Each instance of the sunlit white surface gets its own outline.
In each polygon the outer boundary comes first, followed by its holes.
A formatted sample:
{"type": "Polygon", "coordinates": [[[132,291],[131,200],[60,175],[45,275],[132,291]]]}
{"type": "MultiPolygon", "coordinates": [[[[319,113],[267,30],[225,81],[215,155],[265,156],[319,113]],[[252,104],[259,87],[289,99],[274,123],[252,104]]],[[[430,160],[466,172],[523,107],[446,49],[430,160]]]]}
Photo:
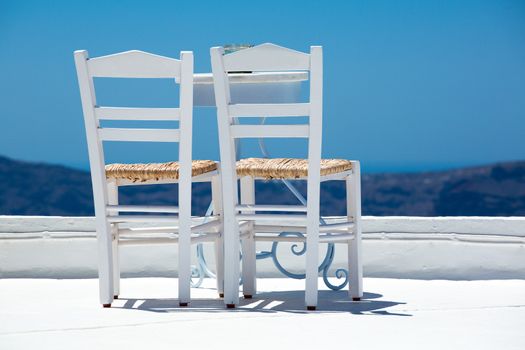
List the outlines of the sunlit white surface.
{"type": "Polygon", "coordinates": [[[176,298],[177,280],[172,278],[137,278],[122,280],[122,300],[116,300],[111,309],[103,309],[98,303],[97,280],[0,279],[0,349],[105,349],[109,348],[146,349],[235,349],[240,348],[267,349],[335,349],[340,348],[365,349],[525,349],[525,334],[522,329],[525,318],[525,280],[455,281],[429,281],[365,278],[365,299],[360,302],[348,302],[346,291],[320,291],[319,311],[307,312],[303,308],[302,282],[288,279],[259,279],[259,293],[253,300],[242,300],[241,306],[235,310],[226,310],[217,295],[212,280],[206,280],[202,289],[192,289],[193,300],[189,308],[179,308],[176,298]]]}

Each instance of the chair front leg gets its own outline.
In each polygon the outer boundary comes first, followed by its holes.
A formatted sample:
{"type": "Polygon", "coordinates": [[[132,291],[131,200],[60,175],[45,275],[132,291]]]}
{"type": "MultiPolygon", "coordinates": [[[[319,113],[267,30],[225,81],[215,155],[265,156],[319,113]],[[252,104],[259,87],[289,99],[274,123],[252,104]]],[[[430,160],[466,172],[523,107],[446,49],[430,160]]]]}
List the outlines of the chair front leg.
{"type": "Polygon", "coordinates": [[[223,211],[224,215],[223,219],[224,227],[223,241],[224,247],[224,302],[227,308],[235,308],[239,301],[239,282],[240,272],[239,255],[240,251],[239,236],[239,227],[236,215],[235,207],[237,203],[237,189],[236,191],[237,181],[232,176],[233,171],[229,174],[229,178],[225,178],[226,172],[222,172],[223,206],[223,211]]]}
{"type": "Polygon", "coordinates": [[[349,282],[349,295],[355,302],[361,299],[363,295],[363,277],[361,253],[361,190],[360,169],[360,165],[358,161],[354,161],[352,164],[353,173],[346,178],[347,213],[348,219],[353,221],[354,225],[350,229],[354,235],[354,239],[348,242],[348,260],[349,282]]]}
{"type": "Polygon", "coordinates": [[[224,233],[224,222],[222,206],[221,185],[220,175],[212,177],[211,186],[213,209],[214,215],[218,215],[221,223],[220,226],[220,233],[219,237],[215,240],[215,257],[216,273],[217,291],[220,297],[224,297],[224,245],[223,241],[224,233]]]}
{"type": "MultiPolygon", "coordinates": [[[[242,266],[243,292],[244,298],[249,299],[256,294],[256,250],[255,241],[254,222],[250,222],[249,233],[248,235],[242,238],[242,266]]],[[[255,204],[255,183],[254,178],[247,176],[241,178],[240,184],[241,192],[241,204],[255,204]]],[[[242,213],[253,214],[253,211],[245,211],[242,213]]]]}
{"type": "MultiPolygon", "coordinates": [[[[119,251],[118,242],[119,240],[118,223],[111,224],[112,249],[113,269],[113,298],[117,300],[120,293],[120,276],[119,251]]],[[[111,181],[107,183],[108,191],[108,205],[118,205],[118,186],[115,181],[111,181]]],[[[115,212],[110,215],[118,215],[118,212],[115,212]]]]}

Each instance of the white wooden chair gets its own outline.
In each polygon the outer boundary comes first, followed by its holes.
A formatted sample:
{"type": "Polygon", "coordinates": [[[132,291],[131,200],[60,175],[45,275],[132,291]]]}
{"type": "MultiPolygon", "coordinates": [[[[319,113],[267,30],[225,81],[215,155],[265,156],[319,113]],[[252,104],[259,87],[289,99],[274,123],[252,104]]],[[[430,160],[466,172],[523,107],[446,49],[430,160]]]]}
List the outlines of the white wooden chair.
{"type": "Polygon", "coordinates": [[[348,245],[349,293],[354,300],[359,300],[362,296],[360,179],[359,162],[333,159],[321,159],[322,114],[323,102],[323,68],[322,47],[312,46],[309,54],[292,50],[271,44],[265,44],[225,55],[221,47],[211,48],[211,55],[215,94],[218,112],[224,220],[225,287],[225,303],[230,307],[235,307],[239,300],[239,238],[242,238],[243,293],[247,299],[256,293],[255,265],[256,259],[255,241],[306,241],[306,275],[305,302],[308,310],[315,310],[317,303],[319,243],[343,243],[348,245]],[[308,71],[310,75],[310,90],[309,103],[266,104],[232,104],[230,98],[230,88],[227,72],[234,71],[308,71]],[[236,140],[244,138],[308,138],[308,159],[270,159],[256,158],[242,159],[236,163],[236,140]],[[307,206],[276,205],[255,205],[254,181],[259,179],[305,179],[307,183],[307,206]],[[320,226],[320,181],[339,180],[346,181],[347,199],[347,221],[320,226]],[[308,124],[264,125],[251,125],[236,123],[240,119],[254,117],[295,117],[308,116],[308,124]],[[279,232],[289,231],[306,233],[301,237],[278,237],[279,232]],[[240,177],[241,185],[241,204],[238,203],[237,181],[240,177]],[[271,214],[267,212],[286,212],[294,214],[271,214]]]}
{"type": "Polygon", "coordinates": [[[219,293],[222,293],[222,246],[220,214],[220,182],[217,163],[213,161],[192,161],[193,66],[193,52],[181,52],[180,60],[139,51],[130,51],[89,59],[87,51],[75,51],[74,55],[79,83],[87,138],[95,207],[98,249],[100,300],[104,307],[110,307],[113,299],[119,297],[119,245],[178,243],[179,304],[186,307],[190,301],[191,273],[191,243],[211,241],[216,243],[218,272],[217,277],[219,293]],[[96,104],[93,77],[120,78],[180,78],[180,103],[178,108],[145,108],[103,107],[96,104]],[[179,162],[144,164],[117,164],[105,165],[103,145],[104,141],[179,142],[179,162]],[[118,205],[118,186],[179,183],[178,206],[118,205]],[[215,216],[204,224],[193,225],[191,215],[192,182],[211,181],[215,216]],[[178,127],[149,129],[103,127],[102,120],[155,121],[179,121],[178,127]],[[159,223],[173,226],[159,227],[159,223]]]}

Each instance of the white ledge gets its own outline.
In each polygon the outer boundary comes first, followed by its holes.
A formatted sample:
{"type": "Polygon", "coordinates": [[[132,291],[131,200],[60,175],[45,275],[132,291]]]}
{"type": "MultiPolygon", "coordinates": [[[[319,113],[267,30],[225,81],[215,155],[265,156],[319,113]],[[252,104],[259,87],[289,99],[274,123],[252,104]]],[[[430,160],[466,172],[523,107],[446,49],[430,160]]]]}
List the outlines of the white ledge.
{"type": "MultiPolygon", "coordinates": [[[[477,279],[525,279],[525,217],[363,217],[363,255],[365,276],[399,278],[468,280],[477,279]]],[[[96,250],[94,217],[84,217],[0,216],[0,278],[17,277],[87,278],[96,276],[96,250]]],[[[123,246],[121,252],[123,276],[176,276],[177,248],[171,245],[153,246],[123,246]]],[[[302,269],[303,257],[294,256],[286,243],[279,247],[279,259],[286,268],[296,271],[302,269]]],[[[258,277],[282,277],[269,258],[257,262],[258,277]]],[[[346,249],[337,244],[333,268],[345,267],[346,249]]],[[[206,261],[214,268],[213,248],[205,244],[206,261]]],[[[271,244],[263,242],[257,244],[259,250],[269,250],[271,244]]],[[[328,222],[336,222],[341,218],[329,218],[328,222]]]]}
{"type": "MultiPolygon", "coordinates": [[[[525,217],[419,217],[397,216],[363,216],[363,233],[437,233],[495,235],[525,237],[525,217]]],[[[72,217],[50,216],[0,216],[0,233],[27,233],[50,232],[94,232],[95,228],[94,217],[72,217]]],[[[337,221],[338,217],[331,217],[328,221],[337,221]]]]}

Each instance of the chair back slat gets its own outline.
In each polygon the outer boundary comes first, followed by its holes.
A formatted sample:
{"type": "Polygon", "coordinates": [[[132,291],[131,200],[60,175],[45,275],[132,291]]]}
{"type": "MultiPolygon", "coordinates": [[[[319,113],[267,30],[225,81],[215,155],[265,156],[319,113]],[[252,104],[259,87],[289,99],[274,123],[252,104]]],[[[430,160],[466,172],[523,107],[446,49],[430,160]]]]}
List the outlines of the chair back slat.
{"type": "Polygon", "coordinates": [[[180,60],[135,50],[89,59],[87,63],[89,73],[91,77],[124,78],[171,78],[180,77],[181,65],[180,60]]]}
{"type": "Polygon", "coordinates": [[[276,104],[230,104],[228,107],[230,115],[236,117],[258,117],[262,116],[269,117],[288,117],[309,116],[310,112],[310,103],[291,103],[287,104],[281,103],[276,104]]]}
{"type": "Polygon", "coordinates": [[[98,134],[101,141],[121,141],[144,142],[180,142],[180,131],[177,129],[154,129],[110,128],[98,128],[98,134]]]}
{"type": "Polygon", "coordinates": [[[138,108],[116,107],[101,107],[97,106],[95,109],[95,114],[98,120],[145,120],[143,121],[152,120],[158,120],[175,121],[179,120],[181,112],[180,113],[180,108],[138,108]]]}
{"type": "Polygon", "coordinates": [[[230,128],[232,137],[235,138],[309,138],[309,125],[287,125],[283,127],[282,125],[232,125],[230,128]]]}
{"type": "Polygon", "coordinates": [[[269,43],[265,43],[254,47],[238,51],[224,56],[224,67],[227,72],[238,71],[251,71],[255,72],[262,71],[278,71],[301,70],[309,70],[310,66],[310,58],[308,54],[293,50],[269,43]]]}

